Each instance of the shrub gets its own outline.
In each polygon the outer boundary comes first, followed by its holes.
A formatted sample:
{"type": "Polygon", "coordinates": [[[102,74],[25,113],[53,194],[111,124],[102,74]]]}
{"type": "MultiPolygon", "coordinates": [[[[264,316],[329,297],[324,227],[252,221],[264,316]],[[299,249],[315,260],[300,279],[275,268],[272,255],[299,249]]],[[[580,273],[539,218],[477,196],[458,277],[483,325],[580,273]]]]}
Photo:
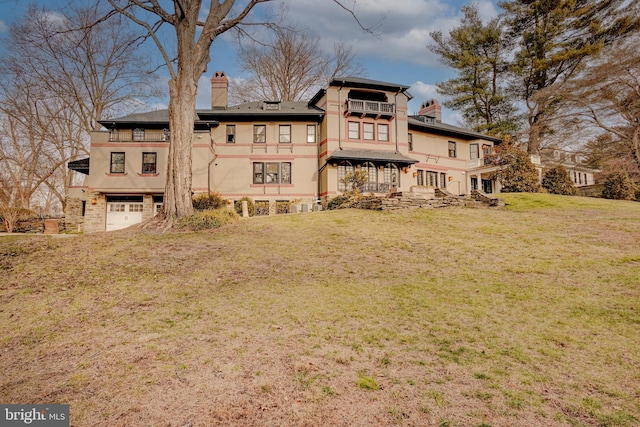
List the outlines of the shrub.
{"type": "Polygon", "coordinates": [[[487,161],[500,167],[500,169],[491,175],[500,181],[502,186],[502,192],[540,192],[540,186],[537,168],[531,161],[529,154],[525,151],[515,146],[513,143],[506,143],[496,146],[494,154],[489,156],[487,161]]]}
{"type": "Polygon", "coordinates": [[[226,206],[227,201],[220,196],[219,193],[213,192],[209,194],[205,193],[200,193],[196,195],[192,199],[192,203],[195,210],[200,211],[214,209],[218,209],[222,208],[226,206]]]}
{"type": "Polygon", "coordinates": [[[576,195],[577,191],[571,179],[568,171],[562,165],[558,165],[546,171],[542,181],[542,185],[550,194],[567,195],[576,195]]]}
{"type": "Polygon", "coordinates": [[[234,211],[226,209],[213,209],[198,211],[195,214],[185,218],[180,219],[179,224],[180,228],[194,231],[198,231],[218,228],[222,226],[236,222],[238,220],[238,216],[234,211]]]}
{"type": "Polygon", "coordinates": [[[635,187],[633,183],[626,172],[622,171],[617,171],[608,175],[605,180],[602,194],[603,198],[619,200],[634,200],[635,196],[635,187]]]}
{"type": "Polygon", "coordinates": [[[352,196],[348,194],[342,194],[344,195],[339,195],[330,200],[327,205],[328,210],[336,209],[347,208],[351,207],[352,200],[352,196]]]}
{"type": "Polygon", "coordinates": [[[249,216],[254,216],[255,214],[255,205],[252,199],[246,196],[235,202],[234,207],[235,211],[240,215],[242,215],[242,202],[245,201],[247,202],[249,216]]]}

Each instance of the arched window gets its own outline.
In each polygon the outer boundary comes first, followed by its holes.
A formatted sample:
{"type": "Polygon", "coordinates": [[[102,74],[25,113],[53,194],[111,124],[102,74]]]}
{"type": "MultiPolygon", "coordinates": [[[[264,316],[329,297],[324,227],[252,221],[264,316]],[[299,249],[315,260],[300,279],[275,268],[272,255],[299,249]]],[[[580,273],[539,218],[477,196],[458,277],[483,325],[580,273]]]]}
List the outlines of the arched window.
{"type": "Polygon", "coordinates": [[[388,185],[389,189],[396,188],[400,186],[400,176],[399,169],[397,165],[392,163],[387,163],[384,168],[384,183],[388,185]]]}
{"type": "Polygon", "coordinates": [[[338,191],[346,192],[352,190],[351,186],[344,182],[344,179],[347,174],[354,172],[354,167],[350,162],[346,161],[341,161],[338,165],[338,177],[337,175],[338,181],[338,191]]]}
{"type": "Polygon", "coordinates": [[[371,162],[366,162],[362,164],[362,170],[366,172],[368,178],[363,190],[370,192],[378,192],[377,177],[377,169],[375,165],[371,162]]]}

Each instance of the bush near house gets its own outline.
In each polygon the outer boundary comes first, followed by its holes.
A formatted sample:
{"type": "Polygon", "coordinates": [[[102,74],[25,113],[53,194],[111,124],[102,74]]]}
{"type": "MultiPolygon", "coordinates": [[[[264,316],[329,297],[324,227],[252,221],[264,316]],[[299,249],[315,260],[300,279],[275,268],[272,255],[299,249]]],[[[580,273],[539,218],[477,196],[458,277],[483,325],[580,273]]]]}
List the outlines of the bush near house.
{"type": "Polygon", "coordinates": [[[250,198],[246,196],[240,199],[234,203],[234,208],[236,212],[240,215],[242,214],[242,202],[245,201],[247,202],[249,216],[255,216],[255,206],[254,201],[250,198]]]}
{"type": "Polygon", "coordinates": [[[625,171],[616,171],[608,175],[605,180],[602,195],[605,199],[628,200],[634,200],[636,196],[635,194],[636,190],[635,186],[625,171]]]}
{"type": "Polygon", "coordinates": [[[219,209],[226,206],[227,200],[222,198],[219,193],[213,192],[208,194],[204,193],[197,194],[192,197],[192,202],[194,209],[198,211],[214,209],[219,209]]]}
{"type": "Polygon", "coordinates": [[[552,194],[565,195],[576,195],[577,191],[571,179],[568,171],[562,165],[558,165],[547,170],[544,175],[542,182],[542,187],[552,194]]]}
{"type": "Polygon", "coordinates": [[[198,211],[193,215],[181,219],[179,223],[180,228],[192,231],[200,231],[210,229],[218,228],[224,225],[230,224],[238,220],[238,216],[234,211],[227,209],[212,209],[206,210],[198,211]]]}

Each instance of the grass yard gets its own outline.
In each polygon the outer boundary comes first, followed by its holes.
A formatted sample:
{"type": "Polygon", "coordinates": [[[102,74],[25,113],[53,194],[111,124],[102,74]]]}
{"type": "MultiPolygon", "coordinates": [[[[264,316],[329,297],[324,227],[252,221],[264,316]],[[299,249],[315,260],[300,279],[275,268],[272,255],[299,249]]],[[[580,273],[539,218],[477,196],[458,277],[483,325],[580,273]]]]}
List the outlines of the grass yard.
{"type": "Polygon", "coordinates": [[[636,426],[640,424],[640,203],[558,196],[506,194],[507,208],[454,208],[392,212],[349,210],[252,218],[210,232],[157,234],[130,230],[65,239],[42,236],[0,236],[0,403],[69,403],[73,426],[384,426],[636,426]]]}

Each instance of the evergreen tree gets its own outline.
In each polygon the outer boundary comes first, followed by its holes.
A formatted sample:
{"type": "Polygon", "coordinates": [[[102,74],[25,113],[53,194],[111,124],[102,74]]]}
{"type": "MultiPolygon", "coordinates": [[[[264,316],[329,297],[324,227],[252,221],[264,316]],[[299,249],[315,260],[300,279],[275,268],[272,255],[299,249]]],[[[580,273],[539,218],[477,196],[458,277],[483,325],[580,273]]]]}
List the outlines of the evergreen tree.
{"type": "Polygon", "coordinates": [[[542,182],[542,187],[552,194],[567,195],[576,195],[577,191],[571,179],[568,171],[561,165],[557,165],[547,170],[544,175],[542,182]]]}
{"type": "Polygon", "coordinates": [[[528,153],[538,153],[542,138],[552,129],[549,122],[562,102],[559,90],[563,84],[573,79],[589,59],[595,56],[605,47],[633,32],[640,28],[640,19],[638,15],[638,0],[510,0],[501,2],[500,6],[506,11],[506,17],[512,39],[519,44],[512,69],[516,80],[514,86],[520,98],[526,102],[528,123],[528,153]]]}
{"type": "Polygon", "coordinates": [[[620,200],[633,200],[635,197],[635,187],[627,174],[622,171],[618,171],[612,173],[606,178],[602,195],[604,198],[620,200]]]}
{"type": "Polygon", "coordinates": [[[440,31],[429,33],[434,42],[427,47],[439,56],[439,60],[446,65],[457,70],[458,77],[437,84],[438,92],[449,98],[444,102],[445,106],[461,113],[467,125],[476,131],[498,136],[513,134],[518,127],[515,104],[512,98],[507,95],[503,76],[509,67],[506,58],[508,51],[505,41],[503,26],[498,17],[485,24],[480,19],[478,5],[465,5],[461,10],[464,16],[460,25],[449,32],[448,38],[440,31]]]}
{"type": "Polygon", "coordinates": [[[500,169],[493,173],[492,177],[500,181],[502,188],[502,192],[540,192],[540,183],[538,171],[534,164],[531,162],[530,155],[525,151],[517,147],[512,142],[504,142],[503,144],[496,146],[493,154],[487,159],[487,163],[498,165],[500,169]]]}

